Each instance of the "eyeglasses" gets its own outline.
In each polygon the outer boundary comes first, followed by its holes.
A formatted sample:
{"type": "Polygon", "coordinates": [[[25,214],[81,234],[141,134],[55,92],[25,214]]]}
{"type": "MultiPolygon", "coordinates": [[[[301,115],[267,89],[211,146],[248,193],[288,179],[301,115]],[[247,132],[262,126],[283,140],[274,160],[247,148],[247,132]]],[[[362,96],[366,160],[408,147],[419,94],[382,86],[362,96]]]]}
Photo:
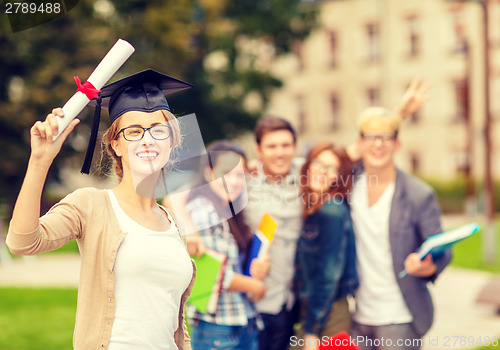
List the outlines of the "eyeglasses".
{"type": "Polygon", "coordinates": [[[390,134],[375,135],[371,134],[368,135],[361,133],[361,138],[367,142],[370,143],[374,143],[378,140],[380,140],[382,144],[387,144],[392,141],[394,141],[397,137],[397,131],[396,133],[390,134]]]}
{"type": "Polygon", "coordinates": [[[152,138],[156,140],[163,140],[167,139],[171,136],[172,132],[170,126],[161,124],[146,128],[138,126],[132,126],[121,129],[116,136],[118,137],[120,133],[123,133],[125,140],[130,141],[139,141],[143,138],[146,131],[148,131],[152,138]]]}
{"type": "Polygon", "coordinates": [[[312,170],[317,170],[315,171],[321,170],[326,171],[324,172],[332,174],[340,172],[339,171],[339,169],[337,166],[331,165],[327,165],[320,161],[316,159],[313,159],[310,164],[311,171],[312,170]]]}

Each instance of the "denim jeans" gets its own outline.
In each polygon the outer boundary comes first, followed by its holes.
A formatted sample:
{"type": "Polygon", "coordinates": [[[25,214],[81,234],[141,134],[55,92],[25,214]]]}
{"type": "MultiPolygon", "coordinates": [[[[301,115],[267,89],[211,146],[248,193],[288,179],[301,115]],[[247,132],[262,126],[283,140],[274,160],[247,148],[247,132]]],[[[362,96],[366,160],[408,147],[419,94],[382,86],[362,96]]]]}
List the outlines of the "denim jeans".
{"type": "Polygon", "coordinates": [[[259,332],[259,350],[286,350],[289,348],[295,322],[297,321],[298,315],[298,304],[297,304],[289,311],[284,307],[277,315],[261,313],[261,317],[264,324],[264,329],[259,332]]]}
{"type": "Polygon", "coordinates": [[[258,350],[258,330],[256,324],[255,319],[251,319],[247,326],[236,326],[220,325],[203,321],[200,321],[192,325],[191,334],[191,344],[193,350],[258,350]]]}
{"type": "Polygon", "coordinates": [[[358,347],[362,350],[417,350],[421,348],[422,342],[421,338],[415,332],[411,324],[407,323],[403,324],[395,324],[376,326],[363,325],[355,322],[353,322],[351,336],[357,343],[358,347]]]}

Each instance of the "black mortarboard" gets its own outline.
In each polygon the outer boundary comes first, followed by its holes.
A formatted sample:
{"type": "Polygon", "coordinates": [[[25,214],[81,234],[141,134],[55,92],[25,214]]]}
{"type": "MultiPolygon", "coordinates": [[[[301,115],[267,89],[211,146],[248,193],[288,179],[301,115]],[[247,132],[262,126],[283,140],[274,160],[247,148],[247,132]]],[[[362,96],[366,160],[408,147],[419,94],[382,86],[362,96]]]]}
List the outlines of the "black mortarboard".
{"type": "Polygon", "coordinates": [[[151,69],[147,69],[107,85],[102,88],[97,99],[92,100],[90,104],[96,106],[90,139],[84,163],[81,172],[88,174],[89,172],[93,154],[95,148],[100,118],[100,113],[101,107],[108,108],[111,124],[123,114],[130,111],[153,112],[159,110],[171,110],[164,96],[192,87],[192,85],[183,81],[179,80],[158,72],[151,69]]]}

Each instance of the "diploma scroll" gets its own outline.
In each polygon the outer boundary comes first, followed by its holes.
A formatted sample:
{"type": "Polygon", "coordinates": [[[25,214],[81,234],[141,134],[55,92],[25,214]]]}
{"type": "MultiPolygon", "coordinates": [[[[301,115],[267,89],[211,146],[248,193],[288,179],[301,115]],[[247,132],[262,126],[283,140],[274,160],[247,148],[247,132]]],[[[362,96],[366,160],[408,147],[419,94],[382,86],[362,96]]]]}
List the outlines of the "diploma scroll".
{"type": "MultiPolygon", "coordinates": [[[[87,81],[93,85],[99,91],[104,85],[116,72],[134,52],[135,50],[133,46],[125,40],[119,39],[102,60],[89,77],[87,81]]],[[[65,104],[62,108],[64,113],[64,118],[56,118],[58,125],[58,134],[54,136],[53,140],[55,140],[64,130],[69,124],[83,109],[91,100],[82,91],[77,91],[65,104]]]]}

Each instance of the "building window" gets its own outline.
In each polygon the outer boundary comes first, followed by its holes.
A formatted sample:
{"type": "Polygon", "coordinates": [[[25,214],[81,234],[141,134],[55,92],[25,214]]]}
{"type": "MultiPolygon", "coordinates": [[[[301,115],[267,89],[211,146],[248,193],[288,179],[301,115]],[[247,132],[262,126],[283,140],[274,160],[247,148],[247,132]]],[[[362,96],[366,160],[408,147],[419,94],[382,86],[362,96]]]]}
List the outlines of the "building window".
{"type": "Polygon", "coordinates": [[[306,128],[306,119],[305,104],[305,100],[304,96],[300,95],[299,94],[296,98],[297,114],[297,130],[299,134],[301,134],[305,132],[306,128]]]}
{"type": "Polygon", "coordinates": [[[380,57],[380,45],[379,28],[378,24],[372,23],[366,25],[367,51],[367,62],[375,62],[379,61],[380,57]]]}
{"type": "Polygon", "coordinates": [[[339,102],[338,97],[336,93],[332,93],[330,96],[330,104],[331,116],[329,125],[329,129],[332,131],[338,130],[339,126],[339,102]]]}
{"type": "MultiPolygon", "coordinates": [[[[409,121],[411,123],[415,124],[419,122],[421,117],[421,109],[419,109],[409,116],[406,116],[406,117],[409,121]]],[[[411,83],[411,82],[407,84],[405,89],[403,93],[408,89],[411,83]]]]}
{"type": "Polygon", "coordinates": [[[407,17],[406,24],[408,35],[408,57],[414,57],[418,56],[420,49],[419,21],[416,16],[407,17]]]}
{"type": "Polygon", "coordinates": [[[464,150],[457,150],[459,151],[455,151],[453,155],[455,159],[455,170],[457,175],[462,175],[467,171],[467,167],[469,167],[469,162],[467,154],[464,150]]]}
{"type": "Polygon", "coordinates": [[[462,79],[454,82],[455,107],[455,115],[452,121],[459,122],[466,122],[469,117],[469,85],[467,79],[462,79]]]}
{"type": "Polygon", "coordinates": [[[414,151],[410,153],[410,163],[411,173],[416,174],[418,174],[420,171],[420,158],[417,152],[414,151]]]}
{"type": "Polygon", "coordinates": [[[459,54],[464,55],[468,53],[468,44],[465,31],[465,23],[464,18],[462,12],[457,12],[453,14],[454,41],[452,44],[452,52],[455,54],[459,54]]]}
{"type": "Polygon", "coordinates": [[[380,104],[380,90],[377,88],[368,88],[366,91],[366,97],[368,106],[379,106],[380,104]]]}
{"type": "Polygon", "coordinates": [[[338,57],[337,36],[335,32],[333,31],[329,31],[328,33],[329,47],[329,66],[333,68],[337,66],[338,62],[338,57]]]}

